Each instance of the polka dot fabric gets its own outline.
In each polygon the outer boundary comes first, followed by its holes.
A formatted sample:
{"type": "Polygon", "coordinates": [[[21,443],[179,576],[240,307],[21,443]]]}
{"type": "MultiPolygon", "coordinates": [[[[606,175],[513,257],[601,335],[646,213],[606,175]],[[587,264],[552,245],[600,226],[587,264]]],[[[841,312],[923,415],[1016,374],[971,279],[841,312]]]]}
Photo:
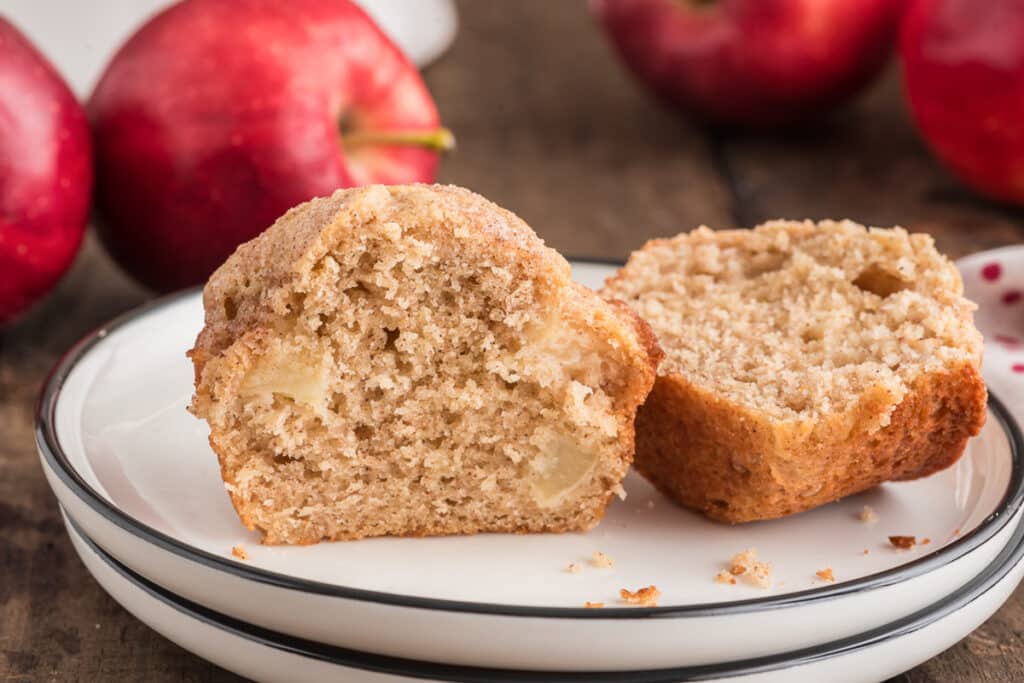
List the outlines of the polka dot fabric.
{"type": "Polygon", "coordinates": [[[966,296],[978,305],[974,321],[986,340],[983,374],[992,392],[1004,400],[1020,422],[1024,420],[1024,245],[977,253],[956,262],[963,278],[966,296]]]}

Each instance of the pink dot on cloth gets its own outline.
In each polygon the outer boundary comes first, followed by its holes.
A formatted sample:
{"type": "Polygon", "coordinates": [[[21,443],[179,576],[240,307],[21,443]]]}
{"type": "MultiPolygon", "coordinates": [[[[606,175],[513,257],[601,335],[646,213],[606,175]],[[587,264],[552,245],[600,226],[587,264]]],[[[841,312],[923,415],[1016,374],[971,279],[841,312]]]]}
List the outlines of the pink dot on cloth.
{"type": "Polygon", "coordinates": [[[981,270],[981,277],[987,281],[993,282],[999,279],[1002,273],[1002,266],[997,262],[993,262],[984,266],[981,270]]]}
{"type": "Polygon", "coordinates": [[[1017,338],[1007,335],[997,334],[993,336],[995,341],[1005,346],[1010,347],[1017,347],[1022,343],[1017,338]]]}
{"type": "Polygon", "coordinates": [[[1019,363],[1011,365],[1011,368],[1014,373],[1024,373],[1024,364],[1019,363]]]}
{"type": "Polygon", "coordinates": [[[1004,293],[1002,297],[1002,302],[1007,305],[1017,303],[1022,297],[1022,293],[1018,290],[1011,290],[1004,293]]]}

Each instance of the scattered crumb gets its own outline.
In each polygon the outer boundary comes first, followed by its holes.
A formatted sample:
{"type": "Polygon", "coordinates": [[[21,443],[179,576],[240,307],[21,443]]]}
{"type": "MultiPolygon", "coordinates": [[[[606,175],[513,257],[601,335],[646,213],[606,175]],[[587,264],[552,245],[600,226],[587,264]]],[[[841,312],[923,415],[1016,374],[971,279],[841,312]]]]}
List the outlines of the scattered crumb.
{"type": "Polygon", "coordinates": [[[862,509],[858,516],[861,521],[867,523],[872,523],[877,521],[878,517],[874,510],[869,506],[865,505],[862,509]]]}
{"type": "Polygon", "coordinates": [[[620,483],[617,483],[612,489],[613,493],[621,500],[625,501],[627,497],[627,493],[620,483]]]}
{"type": "Polygon", "coordinates": [[[614,564],[611,557],[600,551],[593,551],[591,559],[591,564],[598,568],[611,568],[614,564]]]}
{"type": "Polygon", "coordinates": [[[834,582],[835,580],[832,568],[825,568],[816,572],[816,576],[821,579],[827,581],[834,582]]]}
{"type": "Polygon", "coordinates": [[[756,548],[750,548],[733,556],[728,571],[732,576],[745,576],[748,583],[759,587],[766,588],[770,586],[771,582],[772,567],[770,562],[758,561],[756,548]]]}
{"type": "Polygon", "coordinates": [[[771,584],[771,580],[772,568],[770,563],[755,562],[748,576],[748,582],[760,588],[768,588],[771,584]]]}
{"type": "Polygon", "coordinates": [[[653,607],[657,606],[657,601],[661,593],[654,584],[634,591],[630,591],[624,588],[620,590],[620,595],[623,601],[628,604],[649,607],[653,607]]]}
{"type": "Polygon", "coordinates": [[[868,548],[864,548],[862,552],[863,555],[867,555],[869,554],[869,550],[868,548]]]}
{"type": "Polygon", "coordinates": [[[565,567],[565,571],[572,574],[577,574],[581,572],[581,566],[575,563],[570,563],[565,567]]]}
{"type": "Polygon", "coordinates": [[[959,536],[961,532],[961,528],[957,528],[952,531],[954,537],[957,536],[959,536]]]}
{"type": "Polygon", "coordinates": [[[912,549],[916,544],[916,536],[889,536],[888,538],[890,543],[895,547],[899,549],[912,549]]]}
{"type": "Polygon", "coordinates": [[[98,630],[101,628],[101,624],[100,623],[96,623],[95,625],[95,629],[98,630]]]}
{"type": "Polygon", "coordinates": [[[647,503],[647,508],[650,509],[654,509],[655,505],[655,504],[654,500],[648,500],[647,503]]]}
{"type": "Polygon", "coordinates": [[[583,604],[585,608],[603,608],[605,603],[601,602],[595,602],[587,601],[583,604]]]}
{"type": "Polygon", "coordinates": [[[928,545],[931,541],[930,537],[926,537],[921,540],[920,544],[923,545],[928,545]]]}
{"type": "Polygon", "coordinates": [[[231,551],[232,555],[241,560],[245,561],[249,559],[248,554],[243,545],[239,544],[232,547],[231,551]]]}
{"type": "Polygon", "coordinates": [[[729,571],[734,575],[741,575],[751,568],[757,557],[757,552],[756,548],[750,548],[742,552],[735,554],[731,560],[729,571]]]}
{"type": "Polygon", "coordinates": [[[716,574],[714,578],[714,582],[733,585],[737,584],[736,578],[727,570],[722,570],[716,574]]]}

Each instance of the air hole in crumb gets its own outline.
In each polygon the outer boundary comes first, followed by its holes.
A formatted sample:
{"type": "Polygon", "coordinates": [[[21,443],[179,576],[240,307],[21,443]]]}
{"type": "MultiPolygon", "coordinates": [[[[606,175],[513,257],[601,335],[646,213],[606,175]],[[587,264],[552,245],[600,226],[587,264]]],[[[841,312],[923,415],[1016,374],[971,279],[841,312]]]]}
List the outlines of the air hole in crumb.
{"type": "Polygon", "coordinates": [[[863,290],[881,297],[886,297],[895,293],[909,288],[911,284],[898,275],[876,264],[870,264],[853,280],[853,284],[863,290]]]}
{"type": "Polygon", "coordinates": [[[225,298],[223,303],[225,318],[230,321],[235,319],[237,314],[237,305],[234,299],[230,297],[225,298]]]}
{"type": "Polygon", "coordinates": [[[787,408],[788,408],[796,413],[801,413],[808,408],[808,402],[806,396],[791,396],[793,397],[788,397],[783,401],[787,408]]]}
{"type": "Polygon", "coordinates": [[[289,302],[286,307],[290,313],[296,316],[301,315],[304,309],[304,303],[305,295],[297,293],[291,296],[289,302]]]}
{"type": "Polygon", "coordinates": [[[823,330],[819,328],[814,328],[813,327],[804,329],[801,333],[802,342],[809,343],[822,340],[824,335],[823,330]]]}
{"type": "Polygon", "coordinates": [[[320,325],[317,329],[317,335],[320,337],[328,336],[331,324],[335,321],[336,317],[333,313],[329,314],[320,313],[318,317],[320,325]]]}
{"type": "Polygon", "coordinates": [[[748,279],[754,278],[764,274],[780,270],[789,258],[787,254],[779,252],[766,252],[753,255],[744,269],[744,276],[748,279]]]}
{"type": "Polygon", "coordinates": [[[343,293],[350,299],[360,299],[369,296],[371,292],[368,286],[361,281],[357,281],[354,285],[345,289],[343,293]]]}
{"type": "Polygon", "coordinates": [[[364,251],[360,256],[356,265],[356,270],[360,270],[367,271],[372,270],[376,261],[372,254],[368,251],[364,251]]]}
{"type": "Polygon", "coordinates": [[[384,350],[392,351],[396,351],[396,341],[400,335],[400,331],[396,329],[385,329],[385,333],[386,337],[384,345],[384,350]]]}

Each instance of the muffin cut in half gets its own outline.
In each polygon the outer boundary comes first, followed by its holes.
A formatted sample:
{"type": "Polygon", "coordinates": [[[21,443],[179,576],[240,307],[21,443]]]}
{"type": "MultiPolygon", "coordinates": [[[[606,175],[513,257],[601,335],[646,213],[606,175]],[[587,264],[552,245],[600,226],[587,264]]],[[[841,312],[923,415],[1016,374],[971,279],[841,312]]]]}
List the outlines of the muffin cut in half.
{"type": "Polygon", "coordinates": [[[191,412],[207,421],[229,495],[244,525],[262,531],[264,543],[306,543],[373,536],[583,530],[597,524],[633,459],[633,415],[653,385],[659,352],[648,327],[625,305],[609,302],[571,281],[569,264],[514,215],[468,191],[454,187],[414,185],[349,189],[295,207],[255,240],[241,246],[211,278],[204,291],[205,324],[191,353],[196,379],[191,412]]]}
{"type": "Polygon", "coordinates": [[[666,355],[651,395],[638,413],[636,469],[670,497],[719,521],[740,522],[777,517],[806,510],[890,480],[915,479],[948,467],[961,456],[968,438],[979,432],[986,416],[986,390],[980,374],[982,339],[972,321],[973,304],[963,298],[960,274],[934,247],[931,237],[894,229],[867,228],[848,221],[815,223],[774,221],[750,230],[713,231],[703,227],[691,233],[647,243],[606,286],[602,293],[627,301],[651,326],[666,355]]]}

